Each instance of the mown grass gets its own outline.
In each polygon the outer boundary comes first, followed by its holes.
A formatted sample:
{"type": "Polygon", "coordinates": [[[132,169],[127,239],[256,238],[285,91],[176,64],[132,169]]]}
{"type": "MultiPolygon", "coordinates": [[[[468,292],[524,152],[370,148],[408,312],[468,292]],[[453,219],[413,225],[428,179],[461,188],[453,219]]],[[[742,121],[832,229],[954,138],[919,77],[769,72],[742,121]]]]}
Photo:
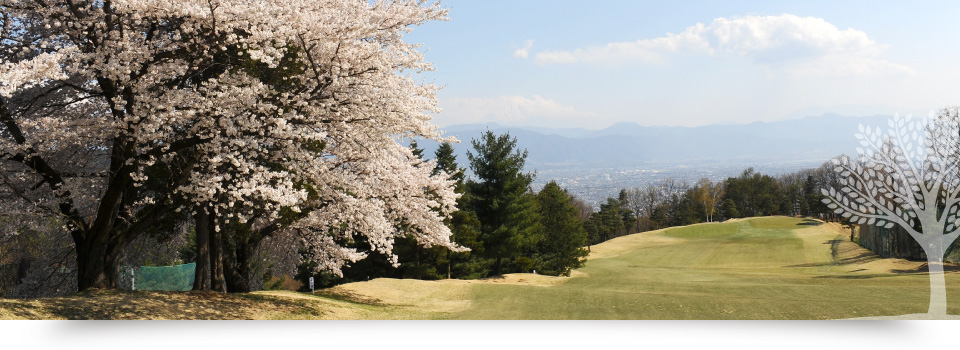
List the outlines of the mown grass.
{"type": "MultiPolygon", "coordinates": [[[[575,278],[564,284],[547,288],[501,285],[475,285],[472,290],[472,307],[456,314],[451,318],[474,319],[828,319],[921,313],[928,307],[928,279],[926,273],[878,273],[853,264],[843,265],[833,252],[837,232],[818,228],[819,223],[800,219],[776,217],[669,229],[661,234],[686,239],[681,243],[648,247],[619,256],[592,260],[582,269],[589,277],[575,278]]],[[[960,277],[952,274],[948,276],[948,295],[960,295],[960,277]]],[[[955,303],[948,309],[951,314],[960,313],[955,303]]]]}
{"type": "Polygon", "coordinates": [[[718,224],[703,225],[705,224],[665,229],[664,234],[671,237],[684,238],[714,238],[732,235],[738,233],[739,224],[735,223],[716,223],[718,224]]]}

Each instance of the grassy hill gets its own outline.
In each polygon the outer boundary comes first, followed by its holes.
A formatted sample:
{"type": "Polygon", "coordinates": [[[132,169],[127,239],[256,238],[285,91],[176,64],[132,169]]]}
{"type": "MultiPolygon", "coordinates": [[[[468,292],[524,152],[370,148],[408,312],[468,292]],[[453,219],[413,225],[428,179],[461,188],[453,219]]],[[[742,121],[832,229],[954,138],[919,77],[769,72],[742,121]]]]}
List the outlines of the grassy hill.
{"type": "MultiPolygon", "coordinates": [[[[845,239],[838,227],[814,221],[789,218],[757,218],[735,222],[697,225],[635,235],[607,242],[596,249],[604,254],[596,256],[581,271],[590,277],[573,279],[559,286],[539,289],[519,286],[478,286],[474,291],[472,308],[452,316],[456,318],[577,319],[827,319],[920,313],[926,311],[929,291],[927,275],[918,271],[921,264],[891,259],[880,259],[845,239]],[[611,255],[606,245],[616,250],[611,255]]],[[[960,279],[950,274],[948,281],[950,295],[957,295],[960,279]]],[[[953,307],[951,313],[960,312],[960,308],[953,307]]]]}
{"type": "MultiPolygon", "coordinates": [[[[848,241],[850,237],[836,225],[807,219],[768,217],[674,228],[621,237],[592,247],[587,265],[569,277],[562,278],[527,274],[516,274],[476,281],[429,281],[384,279],[348,284],[321,291],[317,295],[289,292],[260,292],[238,295],[219,295],[207,293],[121,292],[93,291],[69,297],[32,300],[0,300],[0,319],[49,318],[187,319],[226,318],[255,319],[685,319],[828,319],[925,313],[928,301],[928,280],[923,263],[880,258],[848,241]]],[[[948,297],[955,300],[960,293],[960,275],[947,271],[948,297]]],[[[960,302],[953,302],[948,312],[960,315],[960,302]]]]}

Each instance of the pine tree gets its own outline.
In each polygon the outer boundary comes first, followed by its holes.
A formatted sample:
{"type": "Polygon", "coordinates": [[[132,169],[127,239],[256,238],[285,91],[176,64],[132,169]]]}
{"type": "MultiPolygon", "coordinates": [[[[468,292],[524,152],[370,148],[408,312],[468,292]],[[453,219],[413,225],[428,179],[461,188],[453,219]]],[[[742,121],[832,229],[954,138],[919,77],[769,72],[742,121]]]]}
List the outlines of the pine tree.
{"type": "Polygon", "coordinates": [[[525,246],[534,243],[536,223],[535,201],[527,195],[534,175],[522,171],[528,152],[516,149],[516,139],[506,134],[498,136],[488,130],[479,140],[473,140],[472,145],[476,153],[468,152],[470,166],[479,181],[468,181],[468,187],[471,194],[470,206],[476,213],[481,223],[480,240],[483,246],[483,256],[495,260],[495,272],[498,276],[503,273],[503,261],[512,259],[518,256],[525,246]]]}
{"type": "MultiPolygon", "coordinates": [[[[447,142],[443,142],[435,152],[436,166],[432,175],[437,175],[441,171],[451,175],[452,179],[456,181],[458,185],[462,185],[464,178],[464,169],[460,168],[456,162],[456,155],[454,154],[454,150],[451,144],[447,142]]],[[[462,193],[462,190],[457,192],[462,193]]]]}
{"type": "Polygon", "coordinates": [[[487,274],[482,261],[478,261],[477,257],[483,250],[482,244],[478,241],[480,234],[480,222],[475,212],[469,209],[467,205],[470,201],[471,195],[467,190],[464,180],[464,169],[457,164],[453,148],[450,143],[443,142],[435,152],[436,165],[432,175],[437,175],[441,172],[450,174],[452,179],[456,181],[455,192],[462,195],[457,201],[459,211],[453,213],[451,217],[444,222],[452,231],[452,240],[460,245],[472,249],[468,252],[452,252],[448,250],[439,267],[446,273],[447,278],[482,278],[487,274]]]}
{"type": "Polygon", "coordinates": [[[740,218],[741,216],[736,203],[731,199],[725,199],[723,206],[723,216],[728,219],[735,218],[740,218]]]}
{"type": "Polygon", "coordinates": [[[556,182],[551,181],[538,193],[537,198],[539,204],[542,239],[537,246],[539,254],[537,268],[542,274],[569,276],[571,270],[583,265],[583,258],[588,254],[585,248],[587,235],[582,222],[579,218],[578,211],[567,192],[559,187],[556,182]]]}
{"type": "Polygon", "coordinates": [[[423,155],[424,151],[421,147],[420,149],[416,140],[411,140],[409,146],[410,149],[414,156],[420,159],[423,159],[423,155]]]}

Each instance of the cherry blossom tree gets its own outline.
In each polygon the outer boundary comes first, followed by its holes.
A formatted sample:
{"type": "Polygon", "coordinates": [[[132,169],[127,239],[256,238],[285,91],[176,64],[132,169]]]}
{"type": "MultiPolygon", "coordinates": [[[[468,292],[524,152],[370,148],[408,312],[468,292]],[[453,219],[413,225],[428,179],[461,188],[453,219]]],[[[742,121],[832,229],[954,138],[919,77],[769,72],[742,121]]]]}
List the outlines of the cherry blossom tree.
{"type": "Polygon", "coordinates": [[[942,109],[936,117],[927,119],[896,116],[890,120],[888,133],[883,133],[879,128],[861,127],[856,136],[864,148],[858,148],[858,158],[840,157],[832,160],[834,171],[839,174],[839,188],[823,189],[824,202],[836,213],[855,223],[891,228],[898,225],[919,243],[927,257],[930,280],[930,301],[928,313],[933,316],[945,316],[947,306],[943,262],[945,251],[958,237],[957,213],[960,208],[960,180],[958,164],[960,157],[960,121],[957,107],[942,109]]]}
{"type": "Polygon", "coordinates": [[[50,0],[42,1],[0,0],[0,165],[6,178],[3,184],[15,194],[18,202],[3,205],[29,205],[36,214],[57,217],[73,239],[77,253],[79,289],[116,287],[116,265],[124,246],[163,219],[183,214],[215,216],[213,231],[235,222],[267,235],[282,231],[298,235],[303,245],[320,257],[320,268],[336,271],[344,264],[364,257],[364,253],[337,245],[337,238],[363,235],[376,250],[390,254],[398,226],[415,227],[419,243],[458,249],[442,220],[455,210],[456,195],[448,174],[432,174],[399,142],[405,138],[443,139],[430,122],[430,112],[437,112],[434,85],[416,80],[415,73],[432,69],[415,45],[403,41],[403,35],[419,24],[445,18],[446,9],[421,1],[274,0],[50,0]]]}

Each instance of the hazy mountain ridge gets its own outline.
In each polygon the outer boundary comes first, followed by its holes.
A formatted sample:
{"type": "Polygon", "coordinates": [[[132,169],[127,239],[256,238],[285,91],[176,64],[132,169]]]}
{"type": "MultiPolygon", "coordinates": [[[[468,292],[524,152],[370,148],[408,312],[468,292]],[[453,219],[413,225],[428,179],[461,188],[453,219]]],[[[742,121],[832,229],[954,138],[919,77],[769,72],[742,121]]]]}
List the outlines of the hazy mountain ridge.
{"type": "MultiPolygon", "coordinates": [[[[715,125],[696,127],[641,126],[633,123],[619,123],[601,130],[518,127],[489,124],[458,125],[442,128],[447,136],[456,136],[462,142],[454,145],[458,159],[462,166],[467,166],[466,150],[471,149],[470,141],[477,138],[488,129],[497,134],[508,132],[517,139],[518,147],[529,150],[528,167],[535,168],[568,167],[633,167],[650,165],[730,162],[763,164],[773,162],[805,160],[809,161],[826,160],[842,153],[853,154],[857,145],[855,137],[859,124],[874,126],[884,125],[889,116],[849,117],[831,114],[774,122],[759,122],[737,125],[715,125]]],[[[420,144],[431,157],[437,143],[423,140],[420,144]]]]}

